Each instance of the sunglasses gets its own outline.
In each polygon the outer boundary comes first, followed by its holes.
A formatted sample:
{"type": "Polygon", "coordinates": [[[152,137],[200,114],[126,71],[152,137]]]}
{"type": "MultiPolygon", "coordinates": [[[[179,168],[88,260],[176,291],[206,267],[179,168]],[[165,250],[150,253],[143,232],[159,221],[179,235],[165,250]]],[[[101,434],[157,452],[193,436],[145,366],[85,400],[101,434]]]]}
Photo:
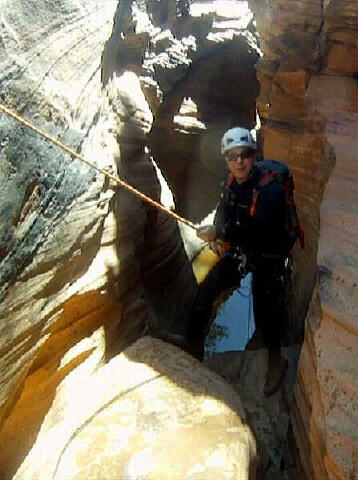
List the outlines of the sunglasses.
{"type": "Polygon", "coordinates": [[[250,157],[254,154],[254,151],[251,149],[247,149],[240,153],[228,153],[230,154],[226,155],[226,159],[229,161],[235,161],[239,159],[240,158],[243,160],[250,157]]]}

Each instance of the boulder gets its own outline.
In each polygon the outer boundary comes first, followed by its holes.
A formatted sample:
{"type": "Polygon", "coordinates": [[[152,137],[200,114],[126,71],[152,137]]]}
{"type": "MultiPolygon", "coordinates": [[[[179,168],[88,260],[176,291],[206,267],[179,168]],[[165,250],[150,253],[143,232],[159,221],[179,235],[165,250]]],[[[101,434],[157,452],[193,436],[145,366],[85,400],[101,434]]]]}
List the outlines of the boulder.
{"type": "Polygon", "coordinates": [[[45,419],[34,446],[16,474],[13,480],[48,478],[69,480],[82,478],[108,480],[118,478],[125,480],[136,478],[151,480],[165,479],[256,480],[257,457],[255,439],[249,427],[238,395],[222,378],[207,369],[187,354],[160,340],[144,337],[92,374],[86,381],[74,382],[59,392],[45,419]]]}
{"type": "Polygon", "coordinates": [[[250,425],[255,435],[260,458],[260,474],[259,478],[263,480],[284,479],[294,480],[297,474],[292,464],[292,452],[287,452],[287,438],[289,431],[291,410],[294,400],[294,387],[296,379],[297,363],[300,351],[299,345],[292,345],[282,349],[282,354],[288,362],[288,368],[280,388],[276,393],[269,397],[265,397],[263,390],[267,365],[267,350],[262,348],[251,349],[244,351],[234,351],[219,353],[203,361],[206,367],[222,376],[236,391],[239,395],[250,425]]]}

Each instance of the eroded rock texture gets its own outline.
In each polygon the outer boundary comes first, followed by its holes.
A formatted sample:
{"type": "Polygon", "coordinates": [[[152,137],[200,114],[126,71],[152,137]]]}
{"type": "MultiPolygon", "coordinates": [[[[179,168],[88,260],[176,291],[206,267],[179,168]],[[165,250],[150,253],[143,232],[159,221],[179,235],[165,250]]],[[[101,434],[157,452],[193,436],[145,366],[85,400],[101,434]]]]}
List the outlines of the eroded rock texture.
{"type": "MultiPolygon", "coordinates": [[[[1,386],[0,391],[1,457],[1,478],[10,478],[30,448],[62,379],[72,370],[98,358],[107,321],[115,322],[120,316],[120,304],[102,290],[108,281],[108,271],[119,264],[114,247],[115,223],[110,213],[110,201],[113,194],[101,176],[79,163],[71,163],[65,154],[1,114],[1,214],[0,240],[1,260],[1,386]]],[[[8,105],[23,113],[35,123],[82,152],[104,168],[113,168],[114,149],[106,115],[97,124],[94,118],[101,104],[100,81],[100,57],[104,42],[111,32],[115,2],[85,2],[42,2],[2,2],[1,9],[1,99],[8,105]]]]}
{"type": "MultiPolygon", "coordinates": [[[[172,330],[178,327],[178,321],[188,309],[194,286],[193,274],[184,250],[177,224],[168,217],[158,213],[77,161],[71,162],[62,152],[1,114],[1,340],[0,461],[2,478],[11,478],[33,445],[42,423],[64,380],[72,373],[77,380],[90,374],[103,360],[111,357],[141,335],[146,327],[160,328],[163,323],[172,330]]],[[[162,194],[156,168],[145,148],[145,137],[152,125],[153,113],[160,106],[164,94],[182,76],[192,62],[190,54],[196,41],[191,34],[193,22],[198,25],[197,36],[204,45],[197,57],[206,55],[218,43],[217,38],[207,41],[213,19],[178,18],[174,4],[163,2],[163,12],[147,11],[145,5],[128,2],[121,5],[115,16],[115,26],[103,54],[102,75],[106,88],[102,90],[100,63],[104,41],[110,36],[116,5],[109,1],[104,5],[95,2],[53,2],[49,11],[47,2],[5,2],[2,6],[1,16],[4,41],[1,45],[1,93],[3,101],[49,132],[79,151],[102,168],[118,172],[131,183],[157,200],[162,194]],[[158,24],[166,20],[176,25],[176,38],[166,38],[158,24]],[[147,58],[146,69],[141,64],[142,56],[147,58]],[[152,73],[158,70],[158,80],[152,73]]],[[[234,34],[223,34],[223,40],[229,43],[234,34]]]]}
{"type": "MultiPolygon", "coordinates": [[[[306,235],[306,249],[295,251],[295,324],[287,336],[288,344],[300,340],[308,307],[305,342],[301,356],[292,423],[295,456],[302,479],[336,479],[357,477],[357,396],[353,380],[356,375],[356,292],[357,257],[352,237],[356,227],[356,183],[354,165],[357,125],[357,6],[355,1],[258,0],[250,2],[253,14],[244,2],[226,2],[226,13],[219,9],[219,2],[193,2],[190,16],[172,0],[156,2],[115,1],[39,2],[8,0],[1,4],[0,80],[1,99],[102,167],[118,173],[145,193],[164,201],[165,188],[150,153],[165,174],[180,212],[199,222],[214,208],[224,167],[219,156],[219,138],[224,130],[238,121],[250,128],[255,126],[255,98],[261,119],[265,156],[287,161],[296,176],[296,197],[306,235]]],[[[144,333],[145,329],[165,326],[175,332],[187,310],[196,284],[180,236],[190,239],[185,248],[193,256],[202,246],[174,222],[79,163],[2,115],[0,119],[0,219],[1,332],[0,459],[2,478],[11,478],[34,444],[39,430],[42,443],[51,419],[40,428],[49,409],[56,415],[61,394],[91,376],[98,367],[144,333]]],[[[66,452],[68,463],[59,463],[63,476],[73,459],[70,448],[66,452]]],[[[164,360],[170,348],[162,347],[164,360]]]]}
{"type": "Polygon", "coordinates": [[[266,349],[250,350],[238,352],[225,352],[215,355],[203,362],[210,369],[218,373],[228,381],[238,393],[247,416],[248,422],[254,432],[259,453],[261,471],[259,477],[266,480],[285,480],[298,478],[298,474],[292,462],[292,456],[287,450],[287,434],[290,421],[290,415],[294,392],[293,387],[295,382],[297,365],[297,355],[298,345],[283,348],[282,352],[289,363],[289,367],[284,379],[283,384],[278,392],[270,397],[265,397],[263,393],[267,363],[267,353],[266,349]]]}
{"type": "Polygon", "coordinates": [[[208,370],[186,353],[159,340],[144,337],[86,379],[79,381],[75,373],[67,377],[42,426],[33,450],[14,477],[19,480],[45,478],[64,479],[87,478],[104,480],[138,478],[157,480],[161,478],[176,479],[255,479],[257,467],[256,444],[252,433],[246,423],[246,418],[238,395],[223,379],[208,370]]]}
{"type": "Polygon", "coordinates": [[[264,123],[265,155],[288,160],[295,174],[297,191],[296,196],[306,233],[307,247],[305,252],[296,253],[298,297],[302,303],[297,308],[306,308],[313,285],[317,287],[306,322],[306,334],[299,366],[295,409],[293,417],[293,431],[302,468],[301,477],[322,479],[357,478],[357,414],[358,400],[354,379],[357,375],[357,258],[355,234],[357,225],[355,160],[357,149],[357,75],[358,68],[357,21],[357,3],[352,1],[301,1],[285,2],[273,1],[252,2],[262,39],[261,45],[264,55],[258,66],[258,75],[261,86],[259,106],[264,123]],[[318,277],[315,267],[315,258],[318,251],[318,277]]]}

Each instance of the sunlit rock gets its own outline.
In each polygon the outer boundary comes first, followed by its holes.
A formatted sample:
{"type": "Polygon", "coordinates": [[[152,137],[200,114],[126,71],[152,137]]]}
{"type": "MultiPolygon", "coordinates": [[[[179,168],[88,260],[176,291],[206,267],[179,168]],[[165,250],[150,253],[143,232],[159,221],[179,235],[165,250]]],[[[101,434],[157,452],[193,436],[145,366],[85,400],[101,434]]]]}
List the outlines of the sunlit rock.
{"type": "Polygon", "coordinates": [[[63,479],[86,478],[111,479],[115,478],[128,479],[137,477],[155,480],[159,478],[195,479],[199,478],[243,480],[256,479],[257,457],[255,440],[246,422],[246,418],[238,396],[220,377],[208,370],[187,354],[161,341],[145,337],[92,374],[86,381],[67,383],[56,398],[45,419],[33,448],[14,477],[14,480],[46,478],[63,479]]]}
{"type": "MultiPolygon", "coordinates": [[[[307,478],[353,478],[357,470],[357,397],[355,393],[357,262],[354,240],[357,222],[355,165],[357,121],[357,3],[351,0],[335,1],[288,2],[276,0],[193,2],[190,13],[178,10],[174,0],[141,2],[131,1],[77,1],[29,2],[9,0],[1,4],[2,38],[0,44],[1,100],[111,173],[118,172],[136,187],[199,223],[211,220],[226,168],[219,151],[220,136],[234,123],[253,127],[260,112],[265,156],[287,161],[295,175],[297,204],[306,236],[306,249],[294,251],[295,320],[285,342],[301,340],[307,310],[306,337],[301,356],[289,448],[307,478]]],[[[0,463],[3,478],[10,479],[32,446],[53,401],[72,379],[79,384],[104,362],[143,334],[148,325],[176,331],[187,313],[196,286],[189,261],[204,247],[190,227],[180,226],[164,213],[156,215],[144,203],[78,162],[0,114],[0,289],[1,295],[0,366],[0,463]]],[[[144,475],[139,463],[153,459],[145,449],[127,463],[129,475],[144,475]]],[[[203,467],[194,466],[191,475],[199,477],[203,467]]],[[[212,466],[222,454],[217,451],[210,460],[212,466]]]]}
{"type": "Polygon", "coordinates": [[[306,236],[306,251],[295,251],[295,295],[299,302],[296,307],[300,312],[297,318],[303,318],[310,304],[306,321],[305,339],[299,365],[295,407],[292,417],[293,434],[298,450],[297,460],[306,478],[329,479],[356,477],[357,473],[357,420],[358,399],[353,379],[357,373],[357,310],[356,306],[358,258],[353,246],[357,227],[356,194],[356,174],[354,170],[357,140],[357,84],[352,75],[358,72],[357,41],[355,27],[358,11],[357,3],[347,0],[340,2],[329,1],[299,2],[251,2],[255,13],[264,56],[258,65],[258,76],[261,86],[258,107],[264,119],[264,151],[266,156],[286,160],[294,171],[296,187],[296,199],[306,236]],[[316,288],[311,302],[312,289],[316,288]]]}
{"type": "MultiPolygon", "coordinates": [[[[267,350],[262,349],[234,352],[223,352],[209,358],[203,362],[208,368],[218,373],[230,383],[239,394],[244,408],[249,420],[249,423],[255,434],[261,459],[261,478],[269,479],[280,478],[283,462],[290,458],[285,451],[290,420],[291,409],[294,399],[293,389],[296,378],[296,371],[299,348],[297,345],[283,348],[283,356],[288,360],[289,366],[282,385],[278,391],[270,397],[265,397],[263,393],[267,363],[267,350]]],[[[285,468],[288,478],[292,478],[288,468],[285,468]]]]}

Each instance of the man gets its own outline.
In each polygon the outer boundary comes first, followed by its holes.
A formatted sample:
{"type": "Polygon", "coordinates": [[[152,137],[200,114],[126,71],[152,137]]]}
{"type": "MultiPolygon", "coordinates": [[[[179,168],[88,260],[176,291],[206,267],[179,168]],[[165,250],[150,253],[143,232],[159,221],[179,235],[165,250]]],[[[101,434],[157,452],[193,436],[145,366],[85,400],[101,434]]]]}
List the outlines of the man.
{"type": "Polygon", "coordinates": [[[222,138],[221,150],[231,175],[224,186],[213,225],[204,226],[198,230],[197,235],[203,240],[210,243],[212,249],[221,256],[220,262],[216,264],[204,281],[199,287],[190,317],[188,338],[196,346],[197,356],[202,357],[205,337],[209,329],[214,300],[221,293],[227,290],[239,287],[241,279],[250,270],[253,274],[253,303],[256,328],[268,350],[268,365],[263,393],[268,396],[276,392],[281,384],[288,364],[281,354],[280,338],[281,326],[285,320],[284,297],[285,290],[286,262],[289,252],[287,247],[285,225],[285,193],[282,184],[274,179],[263,186],[258,184],[263,175],[255,165],[256,155],[256,145],[249,131],[243,128],[236,127],[227,131],[222,138]]]}

